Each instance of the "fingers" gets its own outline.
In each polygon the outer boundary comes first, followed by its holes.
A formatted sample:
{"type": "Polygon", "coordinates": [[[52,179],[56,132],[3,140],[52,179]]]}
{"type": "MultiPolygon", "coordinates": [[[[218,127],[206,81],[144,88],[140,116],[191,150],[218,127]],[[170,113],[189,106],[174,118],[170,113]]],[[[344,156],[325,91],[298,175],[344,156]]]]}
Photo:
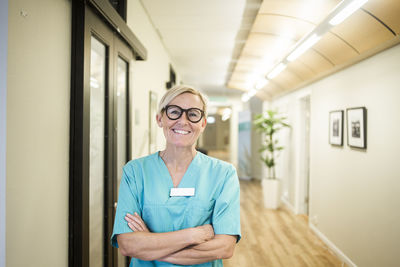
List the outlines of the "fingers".
{"type": "Polygon", "coordinates": [[[134,215],[127,213],[125,217],[125,219],[127,222],[131,230],[136,231],[149,232],[149,231],[146,225],[139,215],[135,212],[135,214],[134,215]]]}
{"type": "Polygon", "coordinates": [[[142,231],[142,229],[138,223],[136,222],[131,214],[127,214],[125,217],[125,219],[127,222],[130,229],[134,231],[142,231]]]}
{"type": "Polygon", "coordinates": [[[134,216],[134,220],[139,224],[140,224],[140,225],[143,230],[143,231],[147,231],[147,232],[149,231],[146,224],[145,223],[139,215],[135,212],[133,218],[134,216]]]}

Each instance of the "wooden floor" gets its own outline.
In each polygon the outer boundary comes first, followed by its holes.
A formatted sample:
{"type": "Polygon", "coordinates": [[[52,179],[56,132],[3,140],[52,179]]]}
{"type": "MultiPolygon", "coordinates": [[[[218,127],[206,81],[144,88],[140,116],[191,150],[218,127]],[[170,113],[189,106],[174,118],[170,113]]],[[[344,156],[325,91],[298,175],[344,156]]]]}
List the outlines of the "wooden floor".
{"type": "Polygon", "coordinates": [[[309,228],[306,216],[294,215],[288,210],[281,208],[275,211],[263,208],[262,199],[261,186],[259,181],[241,181],[241,216],[242,238],[236,247],[234,255],[230,260],[224,260],[224,267],[271,267],[280,266],[285,267],[306,266],[308,267],[319,266],[323,267],[328,266],[345,266],[313,233],[309,228]]]}

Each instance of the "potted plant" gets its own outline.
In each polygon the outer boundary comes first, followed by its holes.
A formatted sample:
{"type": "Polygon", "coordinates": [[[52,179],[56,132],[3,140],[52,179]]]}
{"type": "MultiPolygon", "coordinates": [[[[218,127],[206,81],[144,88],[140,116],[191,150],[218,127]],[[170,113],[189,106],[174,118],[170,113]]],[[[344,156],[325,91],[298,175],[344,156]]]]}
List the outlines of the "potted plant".
{"type": "Polygon", "coordinates": [[[291,126],[284,121],[288,118],[280,115],[277,111],[268,110],[264,113],[256,116],[253,122],[256,130],[262,134],[262,146],[259,150],[262,160],[268,169],[268,176],[262,180],[262,184],[264,200],[264,206],[267,208],[275,209],[279,207],[280,189],[279,180],[277,179],[275,170],[276,158],[278,156],[278,152],[284,149],[276,138],[276,133],[286,127],[290,127],[291,126]]]}

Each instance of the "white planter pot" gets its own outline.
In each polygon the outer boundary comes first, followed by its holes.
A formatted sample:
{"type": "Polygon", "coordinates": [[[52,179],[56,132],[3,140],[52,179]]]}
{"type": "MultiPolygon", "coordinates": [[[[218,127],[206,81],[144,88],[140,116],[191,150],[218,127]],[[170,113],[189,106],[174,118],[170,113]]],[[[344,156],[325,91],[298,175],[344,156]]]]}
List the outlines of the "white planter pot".
{"type": "Polygon", "coordinates": [[[275,179],[274,180],[270,179],[262,179],[262,184],[263,196],[264,204],[265,208],[272,209],[276,209],[279,207],[280,199],[280,185],[279,180],[275,179]]]}

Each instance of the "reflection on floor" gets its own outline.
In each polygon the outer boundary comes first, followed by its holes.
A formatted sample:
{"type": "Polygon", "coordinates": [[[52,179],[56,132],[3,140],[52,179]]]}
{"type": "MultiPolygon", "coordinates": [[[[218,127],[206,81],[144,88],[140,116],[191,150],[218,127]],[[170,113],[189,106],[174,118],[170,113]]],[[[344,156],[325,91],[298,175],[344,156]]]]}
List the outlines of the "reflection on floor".
{"type": "Polygon", "coordinates": [[[345,266],[313,233],[309,228],[306,216],[294,215],[288,210],[281,208],[275,211],[263,208],[262,200],[261,185],[259,181],[241,181],[241,216],[242,238],[236,247],[234,255],[230,260],[224,260],[224,267],[272,267],[279,266],[283,267],[302,266],[313,267],[338,266],[345,266]]]}

